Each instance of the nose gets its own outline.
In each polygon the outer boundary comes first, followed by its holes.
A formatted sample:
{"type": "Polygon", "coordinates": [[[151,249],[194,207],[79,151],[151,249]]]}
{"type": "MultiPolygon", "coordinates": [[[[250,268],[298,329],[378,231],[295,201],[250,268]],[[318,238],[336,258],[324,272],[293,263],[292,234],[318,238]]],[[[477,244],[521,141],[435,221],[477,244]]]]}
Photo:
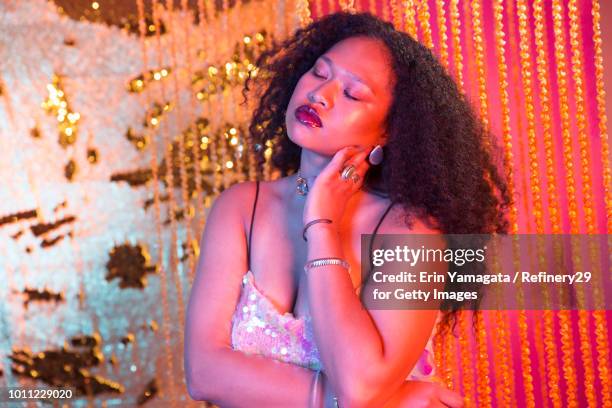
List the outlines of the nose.
{"type": "Polygon", "coordinates": [[[328,108],[329,103],[326,100],[320,93],[321,92],[312,92],[312,91],[307,94],[307,98],[310,103],[313,104],[319,104],[325,108],[328,108]]]}
{"type": "Polygon", "coordinates": [[[307,93],[307,97],[308,101],[313,104],[319,104],[326,109],[332,108],[334,104],[333,101],[333,91],[331,88],[334,86],[328,86],[331,84],[327,82],[314,90],[307,93]]]}

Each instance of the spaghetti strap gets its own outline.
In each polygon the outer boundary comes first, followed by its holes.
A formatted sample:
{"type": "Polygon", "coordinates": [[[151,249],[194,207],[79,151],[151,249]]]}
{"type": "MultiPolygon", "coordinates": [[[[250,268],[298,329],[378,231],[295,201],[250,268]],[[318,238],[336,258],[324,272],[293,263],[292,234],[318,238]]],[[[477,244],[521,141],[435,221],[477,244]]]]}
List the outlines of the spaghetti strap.
{"type": "Polygon", "coordinates": [[[259,182],[257,179],[256,184],[256,192],[253,207],[250,226],[249,233],[249,235],[247,243],[247,254],[248,270],[252,270],[251,269],[250,250],[252,246],[252,234],[256,208],[259,192],[259,182]]]}
{"type": "Polygon", "coordinates": [[[373,266],[372,258],[373,244],[375,238],[378,230],[384,219],[394,204],[393,202],[392,202],[385,211],[379,220],[373,232],[371,239],[369,243],[369,254],[368,252],[369,264],[370,268],[368,272],[371,273],[373,266]]]}

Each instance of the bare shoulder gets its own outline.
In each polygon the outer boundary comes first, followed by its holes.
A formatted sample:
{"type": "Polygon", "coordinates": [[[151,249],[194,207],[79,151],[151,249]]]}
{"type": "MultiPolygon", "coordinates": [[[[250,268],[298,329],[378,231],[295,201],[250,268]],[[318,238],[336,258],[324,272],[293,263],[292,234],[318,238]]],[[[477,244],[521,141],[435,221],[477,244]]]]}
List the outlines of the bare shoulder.
{"type": "Polygon", "coordinates": [[[223,191],[214,201],[209,216],[210,220],[219,217],[225,219],[228,217],[239,218],[240,222],[246,229],[250,223],[256,197],[258,201],[257,207],[259,212],[264,208],[270,209],[283,204],[284,198],[283,194],[287,187],[287,180],[283,179],[269,181],[247,181],[236,183],[223,191]],[[257,193],[257,184],[259,184],[259,193],[257,193]]]}
{"type": "MultiPolygon", "coordinates": [[[[425,219],[416,215],[411,212],[407,212],[403,206],[398,203],[394,203],[379,229],[380,233],[385,234],[442,234],[435,219],[431,218],[425,219]]],[[[381,204],[384,200],[384,207],[386,208],[392,203],[387,199],[382,199],[381,204]]]]}
{"type": "Polygon", "coordinates": [[[248,209],[251,208],[256,192],[256,182],[252,181],[245,181],[243,182],[235,183],[221,193],[214,201],[208,218],[212,219],[219,216],[224,217],[230,216],[239,218],[242,223],[247,219],[248,209]]]}
{"type": "Polygon", "coordinates": [[[238,206],[244,203],[244,200],[248,198],[253,198],[256,190],[256,181],[245,181],[243,182],[235,183],[228,188],[223,191],[217,198],[214,203],[214,205],[232,206],[238,206]]]}

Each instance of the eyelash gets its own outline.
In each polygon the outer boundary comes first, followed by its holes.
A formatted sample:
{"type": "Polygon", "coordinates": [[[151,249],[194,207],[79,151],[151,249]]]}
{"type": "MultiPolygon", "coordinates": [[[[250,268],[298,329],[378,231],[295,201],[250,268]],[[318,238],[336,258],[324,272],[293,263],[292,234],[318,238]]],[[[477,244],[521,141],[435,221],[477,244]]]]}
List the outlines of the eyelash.
{"type": "Polygon", "coordinates": [[[352,96],[345,90],[344,93],[345,96],[350,99],[354,101],[358,101],[360,100],[352,96]]]}
{"type": "MultiPolygon", "coordinates": [[[[360,100],[352,96],[351,96],[345,89],[344,94],[348,99],[355,101],[359,101],[360,100]]],[[[316,78],[325,79],[325,77],[319,74],[314,70],[313,69],[313,74],[316,78]]]]}

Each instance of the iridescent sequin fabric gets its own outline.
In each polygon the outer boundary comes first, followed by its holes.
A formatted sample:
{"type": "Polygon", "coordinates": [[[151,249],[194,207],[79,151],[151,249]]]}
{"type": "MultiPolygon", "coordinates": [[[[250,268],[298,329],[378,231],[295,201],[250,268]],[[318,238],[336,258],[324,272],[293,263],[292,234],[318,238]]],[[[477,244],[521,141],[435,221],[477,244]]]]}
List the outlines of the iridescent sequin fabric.
{"type": "MultiPolygon", "coordinates": [[[[252,272],[248,271],[243,278],[242,291],[232,321],[231,341],[233,349],[241,351],[247,354],[260,355],[315,370],[323,368],[315,341],[312,326],[309,317],[296,318],[292,313],[281,314],[278,310],[270,301],[256,286],[252,272]]],[[[433,350],[430,339],[421,357],[407,379],[425,380],[434,376],[433,350]]]]}

